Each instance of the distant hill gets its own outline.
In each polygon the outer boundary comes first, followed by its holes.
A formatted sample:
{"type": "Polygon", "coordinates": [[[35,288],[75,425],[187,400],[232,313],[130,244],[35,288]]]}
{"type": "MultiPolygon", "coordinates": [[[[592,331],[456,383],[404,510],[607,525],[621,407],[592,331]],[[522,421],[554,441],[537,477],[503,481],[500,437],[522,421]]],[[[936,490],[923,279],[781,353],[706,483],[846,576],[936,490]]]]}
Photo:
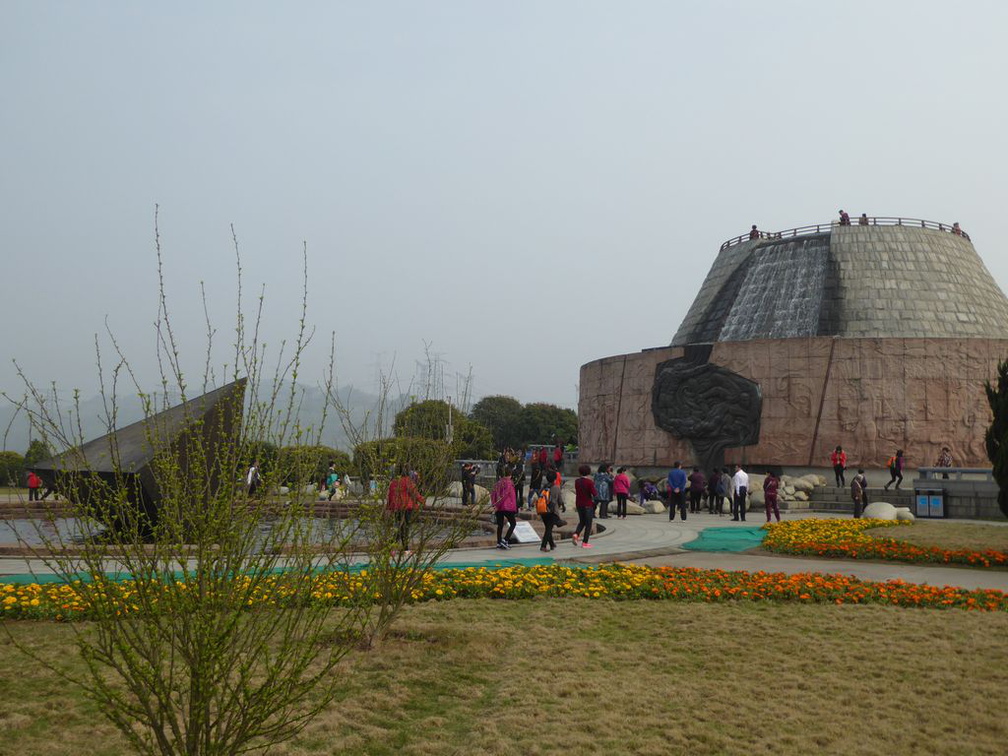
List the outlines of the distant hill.
{"type": "MultiPolygon", "coordinates": [[[[25,453],[32,435],[27,420],[23,415],[15,416],[15,407],[0,399],[0,449],[25,453]]],[[[350,414],[353,423],[360,424],[369,415],[373,429],[379,396],[356,390],[351,385],[337,389],[337,395],[350,414]]],[[[79,401],[80,421],[84,441],[107,433],[105,404],[100,394],[79,401]]],[[[297,385],[298,416],[301,426],[318,426],[322,419],[326,403],[323,390],[317,387],[297,385]]],[[[349,451],[352,444],[337,413],[330,407],[322,437],[322,444],[349,451]]],[[[137,395],[121,395],[117,397],[116,427],[123,427],[143,418],[143,407],[137,395]]],[[[408,398],[396,396],[387,400],[384,430],[389,431],[396,411],[404,406],[408,398]]],[[[65,414],[73,405],[72,392],[58,395],[65,414]]],[[[170,405],[180,403],[180,397],[170,397],[170,405]]],[[[282,394],[279,401],[286,402],[286,394],[282,394]]],[[[260,390],[260,400],[267,397],[260,390]]]]}

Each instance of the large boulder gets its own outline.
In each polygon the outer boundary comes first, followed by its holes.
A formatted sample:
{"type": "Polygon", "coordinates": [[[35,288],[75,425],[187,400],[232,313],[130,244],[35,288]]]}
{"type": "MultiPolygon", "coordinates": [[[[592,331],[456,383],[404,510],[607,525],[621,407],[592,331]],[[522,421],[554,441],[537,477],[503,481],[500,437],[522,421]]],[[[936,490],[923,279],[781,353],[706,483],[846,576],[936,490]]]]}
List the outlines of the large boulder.
{"type": "MultiPolygon", "coordinates": [[[[650,514],[656,514],[666,512],[666,507],[662,502],[657,500],[651,500],[645,502],[642,508],[643,512],[650,514]]],[[[628,501],[628,514],[632,513],[629,510],[631,505],[628,501]]],[[[640,508],[640,505],[632,505],[637,506],[640,508]]]]}
{"type": "MultiPolygon", "coordinates": [[[[628,501],[626,507],[627,515],[641,515],[645,514],[646,510],[640,505],[636,503],[628,501]]],[[[663,509],[659,511],[664,511],[664,506],[663,509]]]]}
{"type": "Polygon", "coordinates": [[[751,492],[749,497],[750,509],[759,508],[763,508],[765,505],[765,494],[762,488],[762,483],[758,488],[754,488],[751,492]]]}
{"type": "MultiPolygon", "coordinates": [[[[446,494],[452,497],[461,498],[462,490],[461,481],[454,481],[448,484],[446,494]]],[[[489,499],[489,491],[482,486],[477,485],[474,487],[477,503],[489,499]]]]}
{"type": "Polygon", "coordinates": [[[871,502],[863,511],[862,516],[870,519],[893,520],[897,520],[897,512],[896,507],[889,503],[885,502],[871,502]]]}
{"type": "Polygon", "coordinates": [[[797,488],[789,482],[781,487],[780,491],[785,497],[792,498],[796,492],[797,488]]]}
{"type": "Polygon", "coordinates": [[[809,494],[814,490],[816,484],[814,480],[810,480],[805,477],[794,479],[791,483],[796,492],[799,492],[809,494]]]}
{"type": "Polygon", "coordinates": [[[896,510],[896,519],[902,521],[915,521],[915,516],[908,507],[897,507],[896,510]]]}
{"type": "Polygon", "coordinates": [[[797,490],[794,495],[794,501],[807,502],[809,499],[809,493],[803,490],[797,490]]]}

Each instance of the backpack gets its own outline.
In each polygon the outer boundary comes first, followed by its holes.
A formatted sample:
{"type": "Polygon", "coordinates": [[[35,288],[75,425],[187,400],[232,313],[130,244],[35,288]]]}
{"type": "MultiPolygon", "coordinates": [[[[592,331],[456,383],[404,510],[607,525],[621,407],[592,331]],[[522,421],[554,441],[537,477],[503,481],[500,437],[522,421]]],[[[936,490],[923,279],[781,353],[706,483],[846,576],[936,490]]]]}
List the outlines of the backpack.
{"type": "Polygon", "coordinates": [[[895,470],[897,462],[896,461],[896,456],[894,455],[887,460],[887,465],[890,470],[895,470]]]}
{"type": "Polygon", "coordinates": [[[717,496],[724,498],[727,494],[724,477],[723,476],[718,479],[715,490],[717,496]]]}
{"type": "Polygon", "coordinates": [[[541,515],[548,513],[549,497],[549,489],[543,489],[536,501],[536,512],[541,515]]]}

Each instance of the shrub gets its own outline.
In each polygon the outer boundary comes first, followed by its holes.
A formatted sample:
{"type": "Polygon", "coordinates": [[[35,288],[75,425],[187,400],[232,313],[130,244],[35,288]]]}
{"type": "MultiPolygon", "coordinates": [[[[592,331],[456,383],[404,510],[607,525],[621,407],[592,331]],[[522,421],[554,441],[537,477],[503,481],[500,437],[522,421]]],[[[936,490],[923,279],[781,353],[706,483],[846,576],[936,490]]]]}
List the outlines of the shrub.
{"type": "Polygon", "coordinates": [[[25,470],[25,460],[21,455],[16,452],[10,451],[2,451],[0,454],[0,485],[16,487],[22,487],[26,485],[25,470]]]}

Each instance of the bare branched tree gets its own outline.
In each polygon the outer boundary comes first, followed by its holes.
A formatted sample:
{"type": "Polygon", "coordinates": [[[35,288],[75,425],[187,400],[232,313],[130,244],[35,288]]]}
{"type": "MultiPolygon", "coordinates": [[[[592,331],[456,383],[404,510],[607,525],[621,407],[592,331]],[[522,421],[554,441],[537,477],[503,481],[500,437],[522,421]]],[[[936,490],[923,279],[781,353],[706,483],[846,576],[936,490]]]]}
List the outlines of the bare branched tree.
{"type": "MultiPolygon", "coordinates": [[[[399,392],[399,403],[394,404],[389,393],[396,380],[383,373],[380,394],[373,411],[361,418],[353,418],[348,406],[335,392],[329,392],[328,400],[355,449],[354,463],[363,487],[355,502],[357,519],[366,534],[368,586],[377,602],[366,622],[362,642],[369,647],[386,635],[405,604],[411,601],[423,582],[449,551],[480,531],[480,515],[488,506],[486,499],[463,507],[459,498],[448,495],[455,464],[450,443],[442,439],[444,428],[413,428],[409,436],[388,437],[389,417],[405,407],[405,398],[411,391],[399,392]],[[414,488],[416,493],[410,495],[412,507],[405,510],[390,489],[397,481],[414,488]]],[[[433,374],[434,367],[429,364],[423,375],[433,374]]],[[[426,348],[430,363],[429,343],[426,348]]]]}
{"type": "MultiPolygon", "coordinates": [[[[219,387],[211,349],[215,333],[207,315],[207,347],[198,393],[190,387],[168,306],[159,231],[154,215],[160,302],[154,328],[160,391],[147,392],[111,332],[113,364],[107,368],[102,348],[96,351],[108,435],[98,448],[84,441],[78,395],[70,408],[62,405],[55,387],[40,390],[23,376],[28,399],[18,399],[37,436],[62,453],[52,460],[56,486],[67,502],[38,528],[38,560],[74,588],[75,602],[92,620],[72,625],[87,672],[76,676],[61,667],[56,670],[85,690],[140,754],[233,754],[266,748],[295,734],[338,691],[336,663],[364,637],[370,637],[387,616],[371,617],[372,600],[355,600],[349,587],[345,596],[314,596],[318,571],[340,571],[351,587],[354,553],[391,554],[391,531],[374,527],[369,516],[320,525],[313,511],[316,496],[310,455],[288,454],[275,466],[255,465],[255,455],[265,442],[288,447],[319,445],[325,419],[309,427],[300,423],[296,385],[303,355],[313,335],[305,323],[305,300],[294,340],[281,346],[270,367],[260,333],[264,293],[259,293],[251,319],[246,317],[242,296],[241,260],[235,235],[238,292],[233,361],[218,370],[231,381],[219,387]],[[144,420],[127,429],[118,428],[119,400],[124,387],[143,398],[144,420]]],[[[414,557],[414,570],[441,553],[432,548],[429,558],[414,557]]],[[[332,369],[324,380],[326,393],[334,396],[332,369]]],[[[379,590],[399,583],[392,574],[379,590]]]]}

